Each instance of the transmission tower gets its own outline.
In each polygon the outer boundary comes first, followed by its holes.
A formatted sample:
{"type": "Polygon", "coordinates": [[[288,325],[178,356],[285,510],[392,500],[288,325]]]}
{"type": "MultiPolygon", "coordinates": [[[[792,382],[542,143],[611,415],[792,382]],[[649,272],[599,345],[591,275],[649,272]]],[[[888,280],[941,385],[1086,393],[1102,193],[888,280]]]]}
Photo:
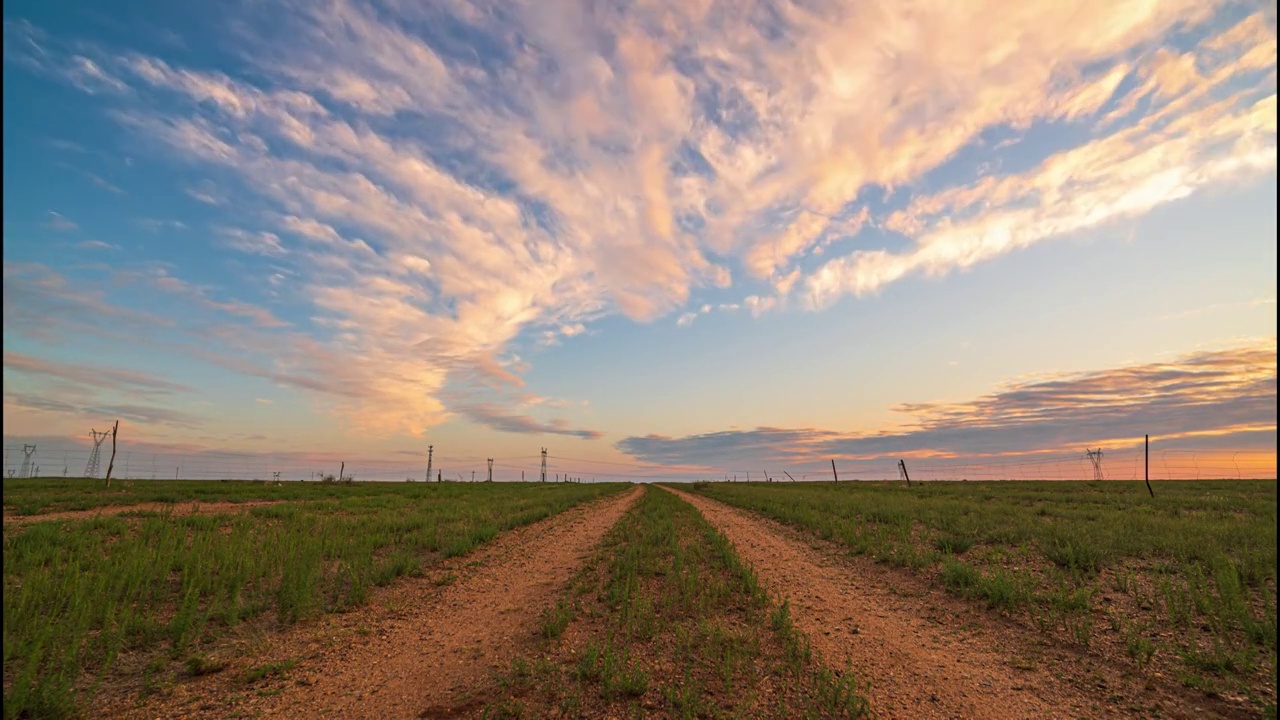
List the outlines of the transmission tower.
{"type": "Polygon", "coordinates": [[[1100,481],[1104,479],[1102,465],[1103,451],[1100,447],[1098,450],[1092,450],[1086,449],[1086,454],[1091,463],[1093,470],[1093,480],[1100,481]]]}
{"type": "Polygon", "coordinates": [[[546,482],[547,448],[541,448],[541,467],[540,482],[546,482]]]}
{"type": "Polygon", "coordinates": [[[96,478],[99,470],[100,454],[100,446],[108,435],[106,431],[101,432],[91,429],[91,433],[94,443],[86,468],[85,473],[85,478],[96,478]]]}
{"type": "Polygon", "coordinates": [[[493,471],[492,473],[494,459],[493,461],[492,457],[487,459],[488,471],[487,482],[493,482],[493,471]]]}
{"type": "Polygon", "coordinates": [[[426,475],[426,482],[430,482],[430,478],[431,474],[433,457],[433,445],[429,445],[428,450],[428,461],[426,475]]]}
{"type": "Polygon", "coordinates": [[[24,444],[23,450],[24,454],[24,459],[19,472],[19,477],[26,478],[32,477],[34,468],[32,459],[36,451],[37,446],[33,444],[29,445],[24,444]]]}

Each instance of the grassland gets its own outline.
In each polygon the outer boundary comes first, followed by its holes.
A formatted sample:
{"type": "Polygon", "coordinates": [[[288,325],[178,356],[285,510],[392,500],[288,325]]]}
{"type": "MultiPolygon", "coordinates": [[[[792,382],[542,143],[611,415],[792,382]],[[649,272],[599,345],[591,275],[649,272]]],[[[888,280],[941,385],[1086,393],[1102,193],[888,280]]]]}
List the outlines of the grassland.
{"type": "Polygon", "coordinates": [[[1163,673],[1209,695],[1231,692],[1245,695],[1265,715],[1275,717],[1277,492],[1275,481],[1163,482],[1151,499],[1141,483],[1097,482],[916,483],[909,488],[900,483],[700,483],[691,489],[706,496],[768,516],[844,546],[851,554],[902,567],[1055,638],[1129,664],[1138,672],[1163,673]]]}
{"type": "Polygon", "coordinates": [[[766,596],[753,572],[742,564],[729,542],[692,507],[668,492],[653,487],[608,535],[598,556],[582,570],[564,597],[541,618],[542,646],[500,676],[495,694],[475,704],[475,714],[490,718],[547,717],[802,717],[813,718],[858,717],[867,711],[862,690],[851,675],[832,673],[817,661],[805,637],[791,625],[788,605],[774,603],[766,596]]]}
{"type": "Polygon", "coordinates": [[[280,499],[300,501],[254,507],[243,513],[176,516],[167,513],[138,512],[73,521],[49,521],[4,528],[4,717],[62,717],[74,714],[103,682],[110,681],[122,656],[149,679],[181,670],[194,675],[216,671],[204,652],[230,629],[249,622],[272,628],[365,604],[371,588],[417,572],[446,557],[465,553],[506,529],[531,522],[624,487],[619,485],[539,484],[291,484],[280,486],[240,482],[133,482],[106,495],[100,485],[84,487],[73,481],[9,481],[4,482],[4,503],[31,512],[74,509],[103,505],[172,500],[249,500],[280,499]]]}
{"type": "Polygon", "coordinates": [[[398,496],[433,483],[336,482],[280,482],[228,480],[222,481],[187,480],[114,480],[110,489],[100,480],[69,478],[8,478],[3,480],[3,498],[6,511],[23,517],[58,512],[91,510],[105,507],[148,503],[227,502],[334,500],[356,497],[398,496]]]}

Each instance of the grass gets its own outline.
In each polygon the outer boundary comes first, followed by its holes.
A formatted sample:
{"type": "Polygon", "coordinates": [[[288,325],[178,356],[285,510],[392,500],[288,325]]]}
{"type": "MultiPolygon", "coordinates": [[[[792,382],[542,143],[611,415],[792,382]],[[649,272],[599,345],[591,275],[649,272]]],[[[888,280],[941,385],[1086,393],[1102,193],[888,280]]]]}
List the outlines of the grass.
{"type": "MultiPolygon", "coordinates": [[[[291,491],[293,500],[330,500],[256,507],[239,514],[173,516],[163,512],[133,517],[102,516],[84,520],[38,522],[4,529],[4,717],[70,717],[85,705],[100,683],[115,680],[116,661],[124,654],[147,657],[144,688],[151,690],[165,677],[214,671],[203,655],[229,629],[250,620],[269,629],[360,606],[368,600],[370,589],[416,573],[446,557],[465,553],[505,530],[555,514],[577,503],[621,490],[621,485],[546,484],[319,484],[282,488],[243,483],[192,482],[157,483],[169,488],[128,489],[128,502],[155,501],[159,495],[196,495],[205,500],[259,499],[263,492],[291,491]]],[[[5,501],[68,510],[69,498],[82,491],[59,481],[4,481],[5,501]]]]}
{"type": "Polygon", "coordinates": [[[752,570],[743,564],[726,538],[711,527],[693,507],[663,489],[651,488],[607,536],[598,555],[577,577],[560,600],[542,616],[540,645],[531,657],[518,659],[501,675],[482,717],[598,716],[603,717],[859,717],[868,711],[862,689],[849,674],[824,669],[805,638],[791,623],[789,605],[769,600],[752,570]]]}
{"type": "Polygon", "coordinates": [[[1155,667],[1195,688],[1232,688],[1250,696],[1265,697],[1275,688],[1276,632],[1277,487],[1275,481],[1199,481],[1160,484],[1153,500],[1140,482],[1089,482],[916,483],[910,489],[899,483],[781,484],[697,483],[694,491],[804,529],[875,561],[905,568],[954,593],[1029,624],[1063,642],[1115,654],[1144,671],[1155,667]]]}

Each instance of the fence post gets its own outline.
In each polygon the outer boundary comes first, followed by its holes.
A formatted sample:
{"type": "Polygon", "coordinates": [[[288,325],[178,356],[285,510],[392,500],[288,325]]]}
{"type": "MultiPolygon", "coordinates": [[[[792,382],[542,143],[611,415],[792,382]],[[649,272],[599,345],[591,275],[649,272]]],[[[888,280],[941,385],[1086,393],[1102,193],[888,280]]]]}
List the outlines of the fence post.
{"type": "Polygon", "coordinates": [[[1149,434],[1144,435],[1144,478],[1148,490],[1151,497],[1154,498],[1154,493],[1149,478],[1149,434]]]}

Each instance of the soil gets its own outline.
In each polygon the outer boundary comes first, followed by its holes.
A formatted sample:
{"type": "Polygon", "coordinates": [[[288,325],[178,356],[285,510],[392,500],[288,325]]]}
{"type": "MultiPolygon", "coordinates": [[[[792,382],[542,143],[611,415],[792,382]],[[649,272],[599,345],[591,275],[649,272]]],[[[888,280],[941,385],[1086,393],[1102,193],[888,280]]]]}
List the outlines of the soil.
{"type": "Polygon", "coordinates": [[[789,599],[793,620],[831,668],[850,667],[857,677],[868,682],[872,711],[880,718],[959,718],[986,719],[1144,717],[1193,718],[1220,717],[1256,717],[1257,711],[1240,704],[1226,703],[1180,687],[1159,677],[1144,675],[1091,651],[1063,646],[973,603],[953,596],[902,569],[879,565],[867,558],[849,556],[847,549],[802,531],[698,495],[671,490],[698,508],[735,546],[742,559],[752,565],[766,588],[789,599]]]}
{"type": "Polygon", "coordinates": [[[505,533],[474,551],[434,566],[421,577],[405,578],[372,594],[368,603],[354,612],[332,615],[278,632],[245,634],[229,646],[209,653],[210,660],[225,667],[211,675],[179,677],[139,701],[141,687],[100,687],[88,714],[93,717],[180,718],[266,717],[275,718],[396,718],[437,717],[448,713],[435,709],[463,707],[516,657],[536,643],[539,613],[552,604],[608,531],[645,491],[638,487],[620,495],[613,495],[505,533]],[[251,680],[246,674],[265,676],[251,680]]]}
{"type": "Polygon", "coordinates": [[[103,515],[117,515],[130,512],[144,511],[155,512],[169,512],[176,516],[199,514],[233,513],[254,507],[301,501],[293,500],[267,500],[236,502],[225,501],[209,502],[192,501],[184,502],[154,502],[126,505],[113,505],[75,511],[63,511],[32,515],[20,515],[10,512],[6,507],[3,517],[3,525],[24,524],[47,521],[88,519],[103,515]]]}

